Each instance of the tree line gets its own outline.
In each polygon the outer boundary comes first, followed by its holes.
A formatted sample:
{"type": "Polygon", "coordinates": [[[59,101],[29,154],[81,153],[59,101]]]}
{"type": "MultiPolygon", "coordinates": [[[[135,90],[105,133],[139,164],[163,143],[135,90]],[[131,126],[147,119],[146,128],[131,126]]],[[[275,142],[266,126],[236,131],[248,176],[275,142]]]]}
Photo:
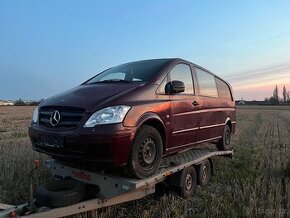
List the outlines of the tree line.
{"type": "Polygon", "coordinates": [[[39,105],[40,102],[44,100],[45,99],[42,99],[38,101],[25,102],[24,100],[20,99],[19,99],[15,101],[13,105],[16,106],[35,106],[39,105]]]}
{"type": "Polygon", "coordinates": [[[277,84],[273,91],[273,95],[269,98],[265,98],[265,102],[269,102],[267,103],[275,105],[282,104],[290,104],[290,94],[287,90],[285,86],[283,86],[282,94],[282,98],[279,97],[279,92],[277,84]]]}

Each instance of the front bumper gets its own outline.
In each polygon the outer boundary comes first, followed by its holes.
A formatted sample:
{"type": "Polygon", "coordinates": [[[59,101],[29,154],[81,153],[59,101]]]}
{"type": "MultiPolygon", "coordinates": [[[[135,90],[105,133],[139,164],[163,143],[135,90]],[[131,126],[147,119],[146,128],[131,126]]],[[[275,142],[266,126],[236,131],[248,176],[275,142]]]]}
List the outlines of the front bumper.
{"type": "Polygon", "coordinates": [[[89,165],[91,167],[119,167],[124,165],[127,163],[131,149],[133,139],[136,131],[136,127],[125,127],[121,124],[100,125],[94,128],[80,128],[73,130],[60,131],[43,127],[33,123],[29,128],[29,134],[32,144],[34,150],[50,155],[54,159],[75,164],[89,165]],[[50,137],[58,137],[62,138],[62,146],[47,146],[43,141],[43,136],[50,137]]]}

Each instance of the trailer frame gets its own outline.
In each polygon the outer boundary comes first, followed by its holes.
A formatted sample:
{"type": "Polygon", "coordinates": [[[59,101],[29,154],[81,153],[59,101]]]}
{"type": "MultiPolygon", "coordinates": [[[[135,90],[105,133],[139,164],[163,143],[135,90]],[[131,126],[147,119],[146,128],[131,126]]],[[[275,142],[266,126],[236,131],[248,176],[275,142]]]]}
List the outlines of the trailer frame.
{"type": "Polygon", "coordinates": [[[214,149],[202,148],[197,149],[193,149],[164,158],[157,173],[148,178],[142,179],[136,179],[128,178],[122,175],[110,174],[102,172],[94,172],[84,169],[80,166],[71,166],[52,160],[45,161],[45,165],[49,168],[53,176],[58,179],[73,179],[85,183],[99,186],[100,192],[96,198],[87,200],[68,206],[56,208],[35,207],[29,211],[30,204],[26,203],[18,206],[10,205],[0,204],[0,217],[15,217],[19,214],[23,213],[24,210],[28,210],[26,214],[22,217],[30,218],[39,217],[59,217],[77,214],[82,212],[86,212],[118,204],[143,198],[144,197],[155,192],[155,185],[166,180],[167,178],[184,169],[190,166],[197,166],[204,161],[208,159],[210,160],[214,157],[220,156],[233,157],[233,151],[219,151],[214,149]]]}

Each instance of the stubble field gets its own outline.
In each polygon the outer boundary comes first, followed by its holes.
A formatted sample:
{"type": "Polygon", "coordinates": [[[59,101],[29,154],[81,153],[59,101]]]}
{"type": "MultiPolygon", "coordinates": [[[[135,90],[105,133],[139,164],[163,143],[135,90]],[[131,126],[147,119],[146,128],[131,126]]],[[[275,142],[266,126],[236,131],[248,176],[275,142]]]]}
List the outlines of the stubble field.
{"type": "MultiPolygon", "coordinates": [[[[203,217],[226,217],[249,216],[286,217],[290,216],[290,165],[289,161],[290,155],[290,107],[242,106],[237,108],[237,131],[233,139],[234,159],[222,158],[214,159],[214,168],[215,174],[212,178],[210,185],[204,188],[198,188],[195,195],[190,199],[185,200],[169,190],[166,186],[162,186],[159,192],[140,200],[111,207],[99,211],[80,215],[85,216],[91,216],[96,214],[100,217],[203,217]]],[[[28,201],[30,172],[34,159],[46,160],[48,157],[33,151],[27,133],[27,128],[30,122],[34,107],[7,107],[0,107],[0,203],[17,204],[28,201]]],[[[44,184],[52,179],[49,172],[42,166],[34,178],[34,185],[44,184]]]]}

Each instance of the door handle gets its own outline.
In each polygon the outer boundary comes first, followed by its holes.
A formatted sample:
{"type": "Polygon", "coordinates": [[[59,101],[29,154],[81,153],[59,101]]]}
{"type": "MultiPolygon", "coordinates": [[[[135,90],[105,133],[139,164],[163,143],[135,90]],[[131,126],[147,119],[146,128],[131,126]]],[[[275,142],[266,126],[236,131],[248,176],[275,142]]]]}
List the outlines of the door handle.
{"type": "Polygon", "coordinates": [[[195,101],[191,103],[195,106],[198,106],[200,104],[196,101],[195,101]]]}

